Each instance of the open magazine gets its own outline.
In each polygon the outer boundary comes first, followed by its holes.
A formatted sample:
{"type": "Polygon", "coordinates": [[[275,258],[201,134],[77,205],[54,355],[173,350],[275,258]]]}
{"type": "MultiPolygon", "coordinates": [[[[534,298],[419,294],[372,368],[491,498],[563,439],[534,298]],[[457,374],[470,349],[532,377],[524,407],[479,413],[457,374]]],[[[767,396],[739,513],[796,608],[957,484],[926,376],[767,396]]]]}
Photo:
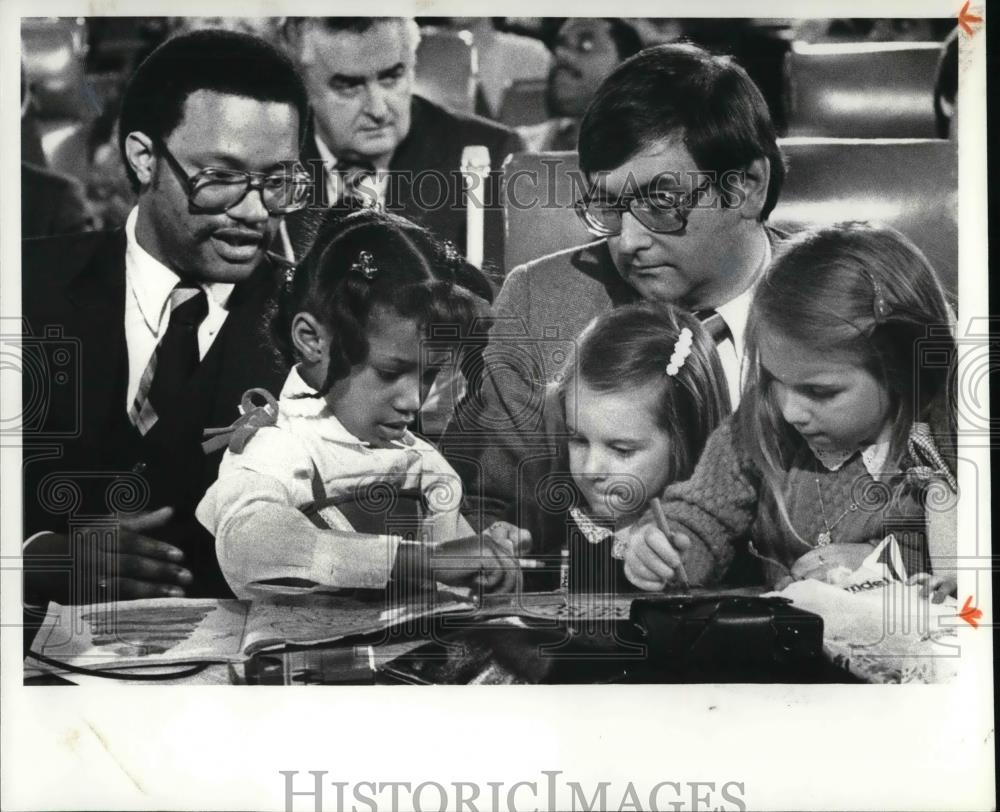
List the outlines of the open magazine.
{"type": "Polygon", "coordinates": [[[48,658],[80,667],[102,669],[212,662],[242,663],[260,652],[290,646],[310,646],[398,631],[416,639],[432,636],[431,621],[440,622],[443,630],[470,629],[499,622],[529,620],[533,625],[588,621],[615,622],[628,621],[633,595],[600,594],[572,596],[557,592],[470,596],[440,589],[418,602],[391,603],[383,593],[368,599],[321,593],[273,596],[255,601],[165,598],[76,606],[51,605],[31,649],[48,658]]]}
{"type": "Polygon", "coordinates": [[[475,609],[475,604],[447,593],[437,593],[422,602],[391,606],[383,599],[366,600],[336,595],[281,596],[257,601],[169,598],[74,606],[52,604],[30,650],[55,660],[86,668],[120,668],[202,662],[243,662],[260,651],[292,645],[315,645],[395,629],[402,625],[448,613],[475,609]]]}

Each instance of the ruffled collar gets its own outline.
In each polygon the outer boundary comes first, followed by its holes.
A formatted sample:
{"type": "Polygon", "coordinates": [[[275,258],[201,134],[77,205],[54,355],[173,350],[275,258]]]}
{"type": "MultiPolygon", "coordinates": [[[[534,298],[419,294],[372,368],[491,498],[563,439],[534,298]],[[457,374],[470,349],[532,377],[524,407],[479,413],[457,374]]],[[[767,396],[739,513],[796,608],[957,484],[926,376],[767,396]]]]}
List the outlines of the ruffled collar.
{"type": "Polygon", "coordinates": [[[598,544],[603,542],[614,535],[614,531],[610,528],[603,526],[597,524],[578,507],[574,507],[570,509],[570,516],[575,522],[588,542],[594,544],[598,544]]]}

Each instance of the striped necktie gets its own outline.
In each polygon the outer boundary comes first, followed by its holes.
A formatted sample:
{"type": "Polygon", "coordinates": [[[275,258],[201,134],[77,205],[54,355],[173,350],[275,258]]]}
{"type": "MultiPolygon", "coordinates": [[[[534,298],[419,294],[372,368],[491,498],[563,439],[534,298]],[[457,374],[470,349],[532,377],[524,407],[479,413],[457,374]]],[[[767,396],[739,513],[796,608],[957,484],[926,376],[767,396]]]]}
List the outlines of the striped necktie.
{"type": "Polygon", "coordinates": [[[142,435],[146,435],[158,420],[158,413],[166,413],[183,392],[185,385],[199,364],[198,328],[208,312],[207,296],[202,288],[190,284],[179,283],[170,294],[170,313],[168,325],[141,378],[138,390],[129,413],[130,419],[142,435]]]}
{"type": "Polygon", "coordinates": [[[336,164],[341,184],[341,203],[353,209],[377,207],[379,203],[376,182],[376,170],[374,164],[365,161],[345,162],[336,164]]]}
{"type": "Polygon", "coordinates": [[[701,322],[710,335],[717,346],[727,340],[735,343],[730,329],[721,315],[714,309],[699,310],[694,314],[701,322]]]}

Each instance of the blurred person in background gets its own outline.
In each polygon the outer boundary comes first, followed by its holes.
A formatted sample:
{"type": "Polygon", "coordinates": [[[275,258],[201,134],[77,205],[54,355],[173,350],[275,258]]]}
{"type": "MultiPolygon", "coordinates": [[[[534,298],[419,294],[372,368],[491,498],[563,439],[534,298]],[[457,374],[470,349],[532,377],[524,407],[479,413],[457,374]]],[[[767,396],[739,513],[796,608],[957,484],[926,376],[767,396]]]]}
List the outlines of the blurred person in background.
{"type": "Polygon", "coordinates": [[[549,74],[546,101],[550,119],[540,124],[521,127],[518,131],[530,151],[575,150],[580,122],[596,90],[617,65],[642,49],[642,42],[637,31],[628,21],[618,18],[570,18],[559,27],[553,50],[555,61],[549,74]]]}
{"type": "Polygon", "coordinates": [[[123,227],[129,213],[136,204],[137,196],[130,183],[118,145],[118,111],[120,103],[116,100],[94,123],[88,148],[90,160],[90,172],[86,182],[88,200],[97,217],[99,229],[109,230],[123,227]]]}
{"type": "Polygon", "coordinates": [[[20,75],[20,119],[21,141],[21,160],[43,167],[47,165],[47,160],[45,156],[33,109],[33,98],[30,90],[30,86],[22,59],[20,75]]]}
{"type": "Polygon", "coordinates": [[[83,185],[74,178],[22,161],[21,166],[21,239],[77,233],[93,229],[97,222],[86,200],[83,185]]]}
{"type": "MultiPolygon", "coordinates": [[[[70,234],[92,229],[96,222],[86,200],[83,185],[74,178],[45,168],[40,142],[22,139],[21,184],[21,238],[45,237],[61,234],[70,234]],[[36,160],[25,159],[26,154],[36,160]]],[[[31,97],[24,68],[22,62],[20,87],[22,134],[24,131],[24,121],[31,104],[31,97]]]]}

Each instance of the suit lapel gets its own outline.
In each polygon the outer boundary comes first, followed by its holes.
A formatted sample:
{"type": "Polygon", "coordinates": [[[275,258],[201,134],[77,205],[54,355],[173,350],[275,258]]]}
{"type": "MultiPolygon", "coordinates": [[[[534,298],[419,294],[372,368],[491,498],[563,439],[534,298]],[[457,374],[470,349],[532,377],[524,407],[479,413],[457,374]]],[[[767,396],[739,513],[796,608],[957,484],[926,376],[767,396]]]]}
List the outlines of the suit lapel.
{"type": "Polygon", "coordinates": [[[636,302],[639,298],[638,293],[619,274],[615,266],[606,241],[602,239],[575,252],[571,260],[574,267],[583,274],[601,283],[604,287],[610,300],[614,306],[636,302]]]}
{"type": "MultiPolygon", "coordinates": [[[[112,409],[125,410],[123,383],[127,374],[127,349],[124,325],[125,303],[125,237],[123,232],[114,232],[96,249],[90,261],[68,287],[68,297],[72,303],[64,330],[66,336],[80,340],[81,368],[81,426],[83,437],[102,437],[112,409]]],[[[247,388],[260,385],[277,395],[284,378],[284,372],[272,355],[267,338],[266,316],[277,272],[270,263],[264,263],[249,279],[235,287],[229,301],[229,315],[192,381],[192,409],[217,421],[214,425],[224,425],[235,419],[240,398],[247,388]]]]}
{"type": "Polygon", "coordinates": [[[238,406],[244,392],[249,388],[258,387],[265,388],[277,397],[286,374],[272,351],[268,327],[268,312],[279,270],[266,261],[250,278],[236,286],[229,301],[229,315],[195,377],[195,383],[213,367],[218,376],[217,380],[208,382],[198,388],[202,391],[214,391],[214,397],[209,409],[203,413],[210,415],[211,426],[229,425],[238,415],[238,406]],[[214,356],[218,357],[218,364],[213,363],[214,356]]]}
{"type": "Polygon", "coordinates": [[[430,168],[439,169],[448,152],[447,146],[439,142],[440,129],[430,119],[432,112],[427,102],[415,95],[411,98],[411,125],[407,135],[395,150],[390,162],[390,171],[419,171],[430,168]],[[429,132],[436,137],[426,137],[429,132]]]}

